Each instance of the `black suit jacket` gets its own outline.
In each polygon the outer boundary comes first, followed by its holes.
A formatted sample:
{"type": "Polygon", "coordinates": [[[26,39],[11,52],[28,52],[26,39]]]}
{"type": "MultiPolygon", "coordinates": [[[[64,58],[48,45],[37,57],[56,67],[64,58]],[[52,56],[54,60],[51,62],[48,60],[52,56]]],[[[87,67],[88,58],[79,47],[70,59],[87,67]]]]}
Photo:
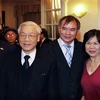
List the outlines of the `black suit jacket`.
{"type": "Polygon", "coordinates": [[[5,42],[0,40],[0,59],[7,53],[12,52],[16,49],[11,45],[5,42]]]}
{"type": "Polygon", "coordinates": [[[84,62],[82,50],[82,43],[78,41],[75,39],[74,45],[75,45],[74,49],[74,53],[73,55],[71,68],[70,69],[65,58],[59,45],[57,41],[58,40],[55,40],[52,42],[50,44],[48,48],[49,48],[49,53],[55,57],[57,61],[58,73],[59,86],[60,100],[80,100],[82,90],[81,92],[81,90],[80,81],[83,70],[83,66],[85,64],[83,64],[84,62]]]}
{"type": "Polygon", "coordinates": [[[39,48],[44,47],[44,45],[48,45],[48,42],[49,44],[52,40],[48,38],[46,38],[42,43],[41,45],[41,40],[39,43],[38,41],[37,48],[37,49],[41,49],[39,48]]]}
{"type": "Polygon", "coordinates": [[[22,95],[20,91],[21,91],[20,82],[21,76],[21,72],[20,68],[22,67],[21,62],[21,50],[18,50],[13,53],[9,55],[6,56],[5,61],[4,59],[0,65],[1,66],[3,67],[0,73],[1,74],[0,76],[1,80],[0,85],[0,100],[56,100],[57,94],[57,84],[56,63],[53,57],[49,56],[44,56],[46,55],[42,53],[41,55],[39,52],[36,57],[34,62],[34,66],[32,65],[30,66],[33,66],[32,73],[32,77],[31,75],[28,87],[28,89],[29,90],[25,91],[25,95],[22,95]]]}
{"type": "Polygon", "coordinates": [[[48,38],[47,38],[42,42],[42,46],[43,45],[52,41],[53,40],[51,40],[48,38]]]}

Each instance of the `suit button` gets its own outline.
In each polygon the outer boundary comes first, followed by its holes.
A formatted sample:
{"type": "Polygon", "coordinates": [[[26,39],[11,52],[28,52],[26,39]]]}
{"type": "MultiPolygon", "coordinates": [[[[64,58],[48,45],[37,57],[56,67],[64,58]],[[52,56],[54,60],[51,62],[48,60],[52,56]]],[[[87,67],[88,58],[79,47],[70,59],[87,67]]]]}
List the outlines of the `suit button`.
{"type": "Polygon", "coordinates": [[[71,82],[71,86],[74,86],[73,82],[72,84],[71,82]]]}
{"type": "Polygon", "coordinates": [[[74,95],[71,95],[71,98],[74,98],[74,95]]]}

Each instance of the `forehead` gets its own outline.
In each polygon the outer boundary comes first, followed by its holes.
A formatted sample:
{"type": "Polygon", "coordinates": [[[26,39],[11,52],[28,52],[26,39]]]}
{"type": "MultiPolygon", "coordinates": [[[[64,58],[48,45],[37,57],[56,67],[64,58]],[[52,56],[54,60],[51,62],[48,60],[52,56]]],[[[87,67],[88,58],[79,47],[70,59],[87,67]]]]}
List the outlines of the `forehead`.
{"type": "Polygon", "coordinates": [[[96,36],[91,37],[88,41],[91,41],[89,42],[94,41],[98,41],[96,36]]]}
{"type": "Polygon", "coordinates": [[[62,28],[64,26],[68,26],[72,27],[77,28],[77,24],[75,20],[73,20],[69,22],[68,22],[65,20],[63,20],[61,24],[62,28]]]}
{"type": "Polygon", "coordinates": [[[20,31],[20,32],[27,33],[37,33],[36,28],[34,26],[28,25],[27,26],[23,26],[20,31]]]}
{"type": "Polygon", "coordinates": [[[17,34],[13,31],[9,31],[5,34],[9,34],[14,33],[17,34]]]}

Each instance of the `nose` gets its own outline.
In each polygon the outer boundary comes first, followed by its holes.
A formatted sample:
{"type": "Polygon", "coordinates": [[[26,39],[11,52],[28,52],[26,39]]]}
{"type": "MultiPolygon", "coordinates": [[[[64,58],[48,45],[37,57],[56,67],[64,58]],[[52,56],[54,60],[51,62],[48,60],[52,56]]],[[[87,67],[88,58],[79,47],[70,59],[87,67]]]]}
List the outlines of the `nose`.
{"type": "Polygon", "coordinates": [[[66,34],[70,34],[70,30],[68,29],[66,29],[66,34]]]}
{"type": "Polygon", "coordinates": [[[27,34],[25,37],[25,40],[29,40],[29,36],[27,34]]]}
{"type": "Polygon", "coordinates": [[[90,48],[94,48],[94,44],[90,44],[90,48]]]}

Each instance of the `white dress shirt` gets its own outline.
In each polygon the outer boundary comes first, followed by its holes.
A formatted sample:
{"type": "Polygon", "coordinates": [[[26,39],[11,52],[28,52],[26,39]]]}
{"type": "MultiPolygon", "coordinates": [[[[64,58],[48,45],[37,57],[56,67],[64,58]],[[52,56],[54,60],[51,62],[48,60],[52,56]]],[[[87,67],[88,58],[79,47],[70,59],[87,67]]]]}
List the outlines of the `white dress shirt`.
{"type": "MultiPolygon", "coordinates": [[[[67,45],[61,38],[57,38],[59,39],[57,40],[62,51],[64,56],[66,55],[66,47],[65,49],[64,45],[67,45]]],[[[71,46],[70,51],[71,49],[71,55],[73,58],[74,46],[74,41],[69,45],[71,46]]],[[[66,58],[66,57],[65,56],[65,58],[66,58]]]]}
{"type": "Polygon", "coordinates": [[[33,52],[29,54],[25,54],[25,53],[22,49],[21,56],[21,61],[22,65],[23,65],[25,61],[24,57],[25,55],[29,55],[31,57],[27,60],[29,61],[29,66],[31,66],[31,65],[35,59],[36,53],[36,47],[33,52]]]}

